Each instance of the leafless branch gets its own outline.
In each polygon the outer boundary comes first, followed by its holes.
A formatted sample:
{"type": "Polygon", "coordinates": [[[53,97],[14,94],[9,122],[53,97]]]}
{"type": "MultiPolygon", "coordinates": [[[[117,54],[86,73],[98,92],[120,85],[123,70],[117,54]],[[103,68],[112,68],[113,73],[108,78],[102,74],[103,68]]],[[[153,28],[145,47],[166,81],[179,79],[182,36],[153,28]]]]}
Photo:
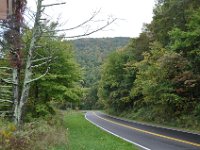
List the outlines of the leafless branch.
{"type": "Polygon", "coordinates": [[[15,83],[8,79],[2,79],[0,80],[8,84],[19,85],[15,83]]]}
{"type": "Polygon", "coordinates": [[[0,69],[11,70],[13,70],[13,68],[7,67],[0,67],[0,69]]]}
{"type": "MultiPolygon", "coordinates": [[[[46,57],[42,55],[36,51],[33,52],[40,57],[46,57]]],[[[33,59],[33,61],[34,61],[34,60],[33,59]]]]}
{"type": "Polygon", "coordinates": [[[51,59],[53,57],[43,57],[45,58],[35,59],[37,60],[32,60],[32,63],[39,62],[39,61],[43,61],[51,59]]]}
{"type": "MultiPolygon", "coordinates": [[[[116,18],[111,21],[107,22],[108,23],[103,26],[95,30],[88,32],[87,32],[83,34],[71,36],[64,36],[61,38],[73,38],[82,37],[90,35],[94,33],[102,30],[111,24],[118,19],[116,18]]],[[[56,36],[54,37],[58,37],[60,36],[56,36]]]]}
{"type": "Polygon", "coordinates": [[[51,60],[47,61],[46,61],[42,63],[35,65],[31,66],[31,68],[37,68],[49,63],[51,60]]]}
{"type": "Polygon", "coordinates": [[[11,88],[13,86],[9,86],[1,85],[0,87],[3,88],[11,88]]]}
{"type": "Polygon", "coordinates": [[[45,76],[48,72],[50,68],[51,67],[48,67],[45,73],[37,78],[31,80],[26,82],[26,84],[29,84],[30,83],[38,80],[45,76]]]}
{"type": "Polygon", "coordinates": [[[0,99],[0,102],[6,102],[13,103],[13,101],[8,100],[0,99]]]}
{"type": "Polygon", "coordinates": [[[52,4],[42,5],[42,7],[49,7],[53,6],[67,4],[64,2],[60,3],[56,3],[52,4]]]}
{"type": "Polygon", "coordinates": [[[13,113],[13,111],[0,111],[0,113],[13,113]]]}
{"type": "Polygon", "coordinates": [[[93,19],[99,14],[100,10],[100,8],[97,12],[96,10],[91,17],[78,25],[70,28],[65,29],[61,29],[50,31],[46,31],[49,32],[55,32],[68,31],[73,30],[79,28],[88,23],[91,21],[93,20],[91,19],[93,19]]]}

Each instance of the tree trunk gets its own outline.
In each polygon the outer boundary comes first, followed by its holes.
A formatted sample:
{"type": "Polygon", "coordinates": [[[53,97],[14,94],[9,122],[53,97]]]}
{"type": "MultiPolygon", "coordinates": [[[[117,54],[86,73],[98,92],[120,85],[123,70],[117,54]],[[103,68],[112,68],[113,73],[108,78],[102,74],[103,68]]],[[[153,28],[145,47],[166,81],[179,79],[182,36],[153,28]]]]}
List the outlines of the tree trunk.
{"type": "Polygon", "coordinates": [[[22,121],[22,116],[25,104],[27,102],[29,94],[30,86],[30,84],[32,80],[32,63],[33,53],[35,49],[37,39],[39,38],[40,32],[40,25],[39,23],[41,15],[42,0],[38,0],[37,12],[36,15],[35,22],[34,24],[32,37],[26,61],[26,65],[24,77],[23,83],[21,96],[19,101],[18,105],[15,106],[15,124],[16,122],[17,126],[21,126],[20,125],[22,121]]]}
{"type": "Polygon", "coordinates": [[[16,120],[17,112],[19,101],[19,72],[17,68],[13,68],[13,73],[12,71],[13,76],[12,74],[13,78],[13,84],[14,82],[13,87],[13,96],[14,108],[13,106],[14,112],[14,116],[13,114],[14,118],[14,122],[16,123],[17,121],[16,120]]]}

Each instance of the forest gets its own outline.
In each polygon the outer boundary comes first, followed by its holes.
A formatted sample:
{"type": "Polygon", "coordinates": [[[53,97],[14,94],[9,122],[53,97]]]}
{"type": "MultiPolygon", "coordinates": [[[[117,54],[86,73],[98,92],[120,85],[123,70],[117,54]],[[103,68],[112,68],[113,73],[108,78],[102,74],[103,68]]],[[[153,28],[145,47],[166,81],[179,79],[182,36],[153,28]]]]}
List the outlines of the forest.
{"type": "Polygon", "coordinates": [[[76,59],[77,61],[83,69],[83,80],[81,84],[85,91],[81,101],[79,104],[80,109],[94,109],[99,107],[100,106],[96,105],[98,98],[97,94],[98,82],[100,79],[100,70],[101,66],[105,60],[108,55],[118,49],[120,49],[127,45],[130,39],[131,38],[125,37],[117,37],[113,38],[86,38],[74,40],[71,41],[74,46],[76,59]]]}
{"type": "MultiPolygon", "coordinates": [[[[71,109],[78,110],[101,110],[109,114],[143,122],[147,122],[197,131],[200,132],[200,0],[157,0],[153,12],[153,18],[150,24],[144,24],[142,31],[138,37],[132,38],[126,37],[104,38],[82,38],[107,27],[115,21],[115,19],[109,21],[103,26],[88,33],[77,35],[78,39],[74,40],[69,39],[63,34],[58,34],[59,23],[43,19],[42,14],[46,6],[42,4],[42,0],[38,0],[37,12],[34,15],[34,22],[33,27],[26,26],[23,22],[23,15],[25,11],[26,0],[22,0],[17,3],[15,7],[13,16],[7,20],[0,21],[0,124],[0,149],[29,149],[34,146],[37,149],[53,148],[59,144],[68,148],[68,125],[75,128],[75,124],[69,124],[67,118],[79,124],[79,120],[72,120],[75,118],[65,117],[71,113],[71,109]],[[46,143],[41,143],[44,138],[46,143]]],[[[86,21],[76,27],[83,25],[88,21],[86,21]]],[[[92,19],[97,15],[95,14],[90,18],[92,19]]]]}
{"type": "Polygon", "coordinates": [[[185,128],[200,129],[200,74],[200,8],[200,2],[197,0],[185,0],[181,1],[175,0],[160,0],[156,5],[154,9],[154,14],[152,22],[144,25],[143,30],[139,37],[133,38],[127,46],[112,53],[106,60],[102,66],[101,77],[98,87],[98,104],[101,104],[108,112],[133,119],[152,122],[185,128]]]}

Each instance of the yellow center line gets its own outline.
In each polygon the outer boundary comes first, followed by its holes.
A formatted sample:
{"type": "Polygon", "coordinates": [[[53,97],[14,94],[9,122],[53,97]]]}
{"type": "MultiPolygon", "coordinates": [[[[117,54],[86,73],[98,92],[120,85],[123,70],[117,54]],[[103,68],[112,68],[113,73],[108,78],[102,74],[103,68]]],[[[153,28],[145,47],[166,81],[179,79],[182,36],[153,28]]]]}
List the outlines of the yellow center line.
{"type": "Polygon", "coordinates": [[[188,141],[175,138],[167,136],[164,135],[151,132],[137,128],[127,125],[114,121],[107,119],[103,118],[99,116],[94,112],[93,113],[94,115],[99,118],[108,122],[124,127],[140,132],[152,135],[163,138],[179,142],[195,146],[200,147],[200,144],[198,143],[196,143],[188,141]]]}

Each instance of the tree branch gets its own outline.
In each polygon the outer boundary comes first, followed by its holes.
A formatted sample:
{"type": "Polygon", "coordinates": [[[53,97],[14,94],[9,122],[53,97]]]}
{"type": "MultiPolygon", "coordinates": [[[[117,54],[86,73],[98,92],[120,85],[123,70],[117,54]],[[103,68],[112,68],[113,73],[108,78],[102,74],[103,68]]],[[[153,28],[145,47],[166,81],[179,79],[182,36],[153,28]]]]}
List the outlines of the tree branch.
{"type": "Polygon", "coordinates": [[[93,19],[99,14],[100,10],[99,10],[95,12],[94,13],[88,20],[87,20],[83,22],[76,26],[69,28],[65,29],[61,29],[50,31],[46,31],[49,32],[54,32],[67,31],[76,29],[86,24],[91,21],[93,20],[91,19],[93,19]]]}
{"type": "Polygon", "coordinates": [[[44,65],[49,63],[49,61],[48,61],[35,65],[31,66],[31,68],[37,68],[44,65]]]}
{"type": "Polygon", "coordinates": [[[50,68],[51,67],[48,67],[45,73],[37,78],[31,80],[26,82],[26,84],[29,84],[30,83],[38,80],[45,76],[48,72],[50,68]]]}
{"type": "MultiPolygon", "coordinates": [[[[71,38],[84,37],[90,35],[94,33],[102,30],[111,24],[118,19],[117,18],[113,19],[113,20],[108,22],[103,26],[95,30],[88,32],[87,32],[83,34],[71,36],[61,36],[63,35],[59,36],[50,36],[53,37],[58,37],[67,38],[71,38]]],[[[45,37],[49,37],[47,36],[42,36],[45,37]]]]}
{"type": "Polygon", "coordinates": [[[2,79],[0,80],[8,84],[19,85],[15,83],[8,79],[2,79]]]}
{"type": "Polygon", "coordinates": [[[13,113],[13,111],[0,111],[0,113],[13,113]]]}
{"type": "Polygon", "coordinates": [[[0,85],[1,88],[11,88],[13,86],[10,86],[0,85]]]}
{"type": "Polygon", "coordinates": [[[0,67],[0,69],[13,70],[13,68],[7,67],[0,67]]]}
{"type": "Polygon", "coordinates": [[[13,103],[13,101],[8,100],[0,99],[0,102],[6,102],[13,103]]]}
{"type": "Polygon", "coordinates": [[[42,7],[49,7],[53,6],[67,4],[64,2],[60,3],[56,3],[52,4],[42,5],[42,7]]]}
{"type": "Polygon", "coordinates": [[[62,38],[73,38],[82,37],[90,35],[94,33],[102,30],[111,24],[118,19],[116,17],[115,19],[111,20],[113,21],[107,22],[108,23],[103,26],[97,29],[90,32],[87,32],[83,34],[72,36],[66,36],[62,38]]]}
{"type": "Polygon", "coordinates": [[[43,57],[45,58],[35,59],[37,60],[32,60],[32,64],[33,63],[41,61],[48,60],[52,58],[53,57],[43,57]]]}
{"type": "MultiPolygon", "coordinates": [[[[40,57],[44,58],[48,58],[46,57],[45,56],[41,54],[36,51],[33,52],[40,57]]],[[[33,58],[34,60],[36,56],[34,56],[33,58]]],[[[32,61],[34,61],[33,59],[32,61]]],[[[36,60],[36,62],[37,62],[37,61],[36,60]]]]}

